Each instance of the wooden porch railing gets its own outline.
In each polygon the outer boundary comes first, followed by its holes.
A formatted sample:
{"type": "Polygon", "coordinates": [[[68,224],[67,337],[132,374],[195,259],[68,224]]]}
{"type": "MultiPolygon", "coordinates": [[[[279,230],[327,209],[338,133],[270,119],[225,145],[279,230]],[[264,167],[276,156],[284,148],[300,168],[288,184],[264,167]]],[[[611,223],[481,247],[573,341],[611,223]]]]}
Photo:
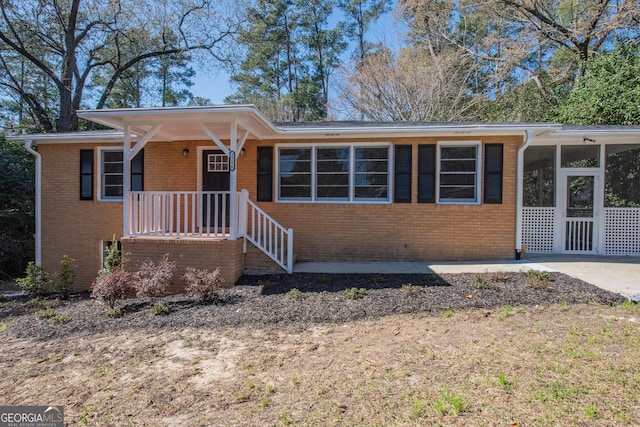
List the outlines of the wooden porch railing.
{"type": "Polygon", "coordinates": [[[248,198],[248,192],[243,190],[239,199],[246,201],[246,212],[245,216],[246,220],[241,220],[240,224],[247,224],[247,228],[244,233],[245,240],[252,243],[275,262],[289,273],[293,272],[293,229],[286,229],[271,217],[263,210],[248,198]]]}
{"type": "Polygon", "coordinates": [[[129,214],[129,236],[138,236],[181,238],[214,238],[229,239],[234,234],[253,244],[289,273],[293,271],[293,229],[286,229],[250,200],[247,190],[238,192],[238,205],[235,212],[238,216],[238,230],[231,230],[229,218],[235,211],[230,209],[229,200],[230,192],[184,192],[162,191],[136,191],[130,193],[129,214]]]}
{"type": "Polygon", "coordinates": [[[130,193],[129,218],[130,236],[137,236],[211,238],[228,238],[231,231],[229,227],[229,198],[230,192],[184,192],[136,191],[130,193]]]}

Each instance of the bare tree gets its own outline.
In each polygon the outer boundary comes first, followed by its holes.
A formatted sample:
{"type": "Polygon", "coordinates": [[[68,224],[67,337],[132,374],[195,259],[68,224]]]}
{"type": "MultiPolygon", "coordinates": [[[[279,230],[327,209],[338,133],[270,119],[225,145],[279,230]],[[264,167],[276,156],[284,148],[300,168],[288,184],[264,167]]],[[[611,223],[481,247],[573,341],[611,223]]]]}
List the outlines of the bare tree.
{"type": "Polygon", "coordinates": [[[3,55],[0,64],[0,88],[17,96],[36,120],[41,130],[62,132],[78,130],[77,110],[92,104],[94,108],[103,108],[116,82],[130,69],[145,60],[192,51],[206,52],[222,62],[226,59],[226,46],[238,29],[242,8],[239,1],[177,0],[169,2],[156,0],[0,0],[0,51],[3,55]],[[42,76],[57,89],[57,105],[52,110],[31,80],[20,78],[18,62],[25,63],[29,70],[42,76]],[[87,85],[93,74],[101,72],[105,84],[89,97],[87,85]]]}
{"type": "Polygon", "coordinates": [[[417,43],[426,39],[440,46],[454,46],[465,51],[484,64],[484,74],[498,94],[508,81],[521,82],[524,76],[534,82],[544,96],[546,90],[540,76],[544,72],[556,73],[559,80],[565,79],[568,73],[578,76],[583,75],[583,65],[599,50],[616,36],[622,34],[637,33],[638,28],[635,20],[640,14],[640,6],[634,0],[585,0],[569,1],[547,0],[498,0],[493,2],[422,0],[400,0],[400,12],[409,23],[412,40],[417,43]]]}
{"type": "Polygon", "coordinates": [[[363,117],[367,120],[380,121],[442,121],[471,120],[477,118],[477,108],[485,99],[481,96],[470,91],[469,81],[475,72],[473,63],[466,57],[458,52],[446,53],[432,55],[429,51],[406,48],[396,58],[387,50],[382,50],[365,58],[361,66],[348,71],[343,69],[338,89],[339,97],[338,101],[342,108],[342,113],[353,118],[363,117]]]}

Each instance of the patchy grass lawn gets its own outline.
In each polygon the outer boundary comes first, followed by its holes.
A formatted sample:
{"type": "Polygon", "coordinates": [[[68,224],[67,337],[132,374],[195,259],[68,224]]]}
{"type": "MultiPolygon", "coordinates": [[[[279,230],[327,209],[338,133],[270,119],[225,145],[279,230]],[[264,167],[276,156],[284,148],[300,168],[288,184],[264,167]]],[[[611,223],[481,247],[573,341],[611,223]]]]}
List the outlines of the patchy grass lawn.
{"type": "Polygon", "coordinates": [[[627,303],[617,307],[594,305],[554,305],[464,310],[437,314],[401,315],[335,324],[272,326],[261,328],[173,328],[146,330],[131,329],[90,335],[81,333],[42,340],[20,339],[9,336],[1,325],[0,393],[3,405],[64,405],[68,425],[113,426],[257,426],[302,425],[325,426],[352,425],[385,426],[395,425],[502,426],[589,425],[640,425],[640,308],[627,303]]]}

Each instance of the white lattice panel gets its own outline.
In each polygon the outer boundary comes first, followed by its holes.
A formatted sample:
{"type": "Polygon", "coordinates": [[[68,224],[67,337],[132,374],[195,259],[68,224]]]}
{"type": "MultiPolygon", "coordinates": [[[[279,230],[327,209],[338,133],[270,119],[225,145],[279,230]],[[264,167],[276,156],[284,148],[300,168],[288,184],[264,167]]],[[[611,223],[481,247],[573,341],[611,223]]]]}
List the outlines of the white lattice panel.
{"type": "Polygon", "coordinates": [[[533,253],[552,253],[554,246],[554,234],[555,212],[556,208],[550,207],[525,207],[523,210],[523,242],[527,247],[527,251],[533,253]]]}
{"type": "Polygon", "coordinates": [[[640,208],[605,208],[605,254],[610,255],[640,255],[640,208]]]}

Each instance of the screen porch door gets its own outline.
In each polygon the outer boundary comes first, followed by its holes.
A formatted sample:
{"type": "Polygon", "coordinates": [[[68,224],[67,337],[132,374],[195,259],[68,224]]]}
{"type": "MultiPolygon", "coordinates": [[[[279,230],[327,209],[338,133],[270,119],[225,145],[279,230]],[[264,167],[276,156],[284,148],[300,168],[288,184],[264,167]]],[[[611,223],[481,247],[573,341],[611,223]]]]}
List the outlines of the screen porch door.
{"type": "Polygon", "coordinates": [[[593,254],[598,253],[599,233],[599,220],[602,203],[599,196],[600,177],[598,172],[561,172],[559,181],[561,193],[560,198],[562,217],[562,253],[593,254]]]}

